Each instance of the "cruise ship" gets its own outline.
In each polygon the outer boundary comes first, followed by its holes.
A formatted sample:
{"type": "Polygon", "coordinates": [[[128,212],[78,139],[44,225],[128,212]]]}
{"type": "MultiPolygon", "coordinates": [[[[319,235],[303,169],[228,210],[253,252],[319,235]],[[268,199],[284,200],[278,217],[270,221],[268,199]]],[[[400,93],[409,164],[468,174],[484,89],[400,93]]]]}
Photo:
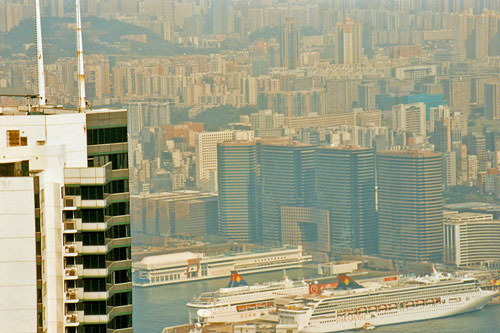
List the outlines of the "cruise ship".
{"type": "Polygon", "coordinates": [[[211,292],[203,293],[186,304],[189,309],[190,322],[197,322],[202,324],[213,323],[224,323],[239,322],[257,319],[263,319],[276,311],[276,299],[282,297],[291,297],[307,295],[326,286],[315,284],[309,284],[304,281],[294,281],[290,280],[285,276],[282,281],[248,286],[240,274],[235,271],[232,272],[230,282],[227,288],[222,288],[215,292],[211,292]]]}
{"type": "Polygon", "coordinates": [[[133,286],[146,287],[226,277],[236,270],[243,274],[247,274],[265,272],[303,267],[304,263],[313,259],[310,255],[304,254],[302,246],[293,247],[289,246],[283,248],[267,249],[259,249],[249,252],[215,256],[206,256],[202,253],[185,252],[144,257],[141,261],[133,263],[133,286]]]}
{"type": "Polygon", "coordinates": [[[438,273],[434,270],[432,275],[419,278],[409,278],[395,277],[385,280],[385,283],[367,282],[361,285],[346,276],[339,277],[339,286],[334,290],[325,290],[321,295],[299,299],[278,310],[279,324],[296,326],[299,332],[308,333],[333,332],[356,329],[371,328],[379,326],[431,319],[456,315],[482,309],[490,299],[499,294],[495,291],[487,291],[480,288],[478,280],[473,278],[458,278],[438,273]]]}

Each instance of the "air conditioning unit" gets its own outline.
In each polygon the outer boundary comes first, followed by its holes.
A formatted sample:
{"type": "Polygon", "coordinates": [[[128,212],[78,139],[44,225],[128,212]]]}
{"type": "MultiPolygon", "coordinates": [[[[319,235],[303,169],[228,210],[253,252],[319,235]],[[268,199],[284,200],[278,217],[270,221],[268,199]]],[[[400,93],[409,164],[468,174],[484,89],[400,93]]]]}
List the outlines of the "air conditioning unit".
{"type": "Polygon", "coordinates": [[[64,207],[76,207],[76,202],[75,198],[70,198],[68,197],[64,199],[64,207]]]}

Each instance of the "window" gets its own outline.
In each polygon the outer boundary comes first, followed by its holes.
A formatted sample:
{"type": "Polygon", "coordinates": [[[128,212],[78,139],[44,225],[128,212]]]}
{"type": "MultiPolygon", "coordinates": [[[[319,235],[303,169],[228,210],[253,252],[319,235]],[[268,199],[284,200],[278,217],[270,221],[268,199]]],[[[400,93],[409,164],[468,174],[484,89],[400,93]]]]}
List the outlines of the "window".
{"type": "Polygon", "coordinates": [[[10,147],[20,146],[21,145],[20,136],[20,131],[18,130],[7,130],[7,146],[10,147]]]}
{"type": "Polygon", "coordinates": [[[86,333],[106,333],[107,331],[106,324],[92,324],[90,325],[85,325],[83,326],[84,328],[83,332],[86,333]]]}
{"type": "Polygon", "coordinates": [[[132,327],[132,319],[131,315],[121,315],[123,316],[118,316],[114,318],[110,324],[110,326],[114,329],[121,329],[125,328],[132,327]]]}
{"type": "Polygon", "coordinates": [[[105,194],[106,193],[118,193],[129,192],[129,181],[124,179],[125,180],[115,180],[108,183],[106,185],[104,189],[105,194]]]}
{"type": "Polygon", "coordinates": [[[83,209],[81,210],[82,222],[104,222],[104,210],[102,209],[83,209]]]}
{"type": "Polygon", "coordinates": [[[105,278],[85,278],[83,279],[84,287],[84,291],[87,292],[97,292],[106,291],[106,283],[105,278]]]}
{"type": "Polygon", "coordinates": [[[131,258],[130,247],[123,247],[119,248],[115,248],[106,255],[107,260],[113,261],[130,260],[131,258]]]}
{"type": "Polygon", "coordinates": [[[105,232],[82,232],[83,244],[85,246],[90,246],[103,245],[105,244],[104,233],[105,232]]]}
{"type": "Polygon", "coordinates": [[[110,127],[112,128],[92,129],[88,129],[87,134],[87,144],[90,145],[117,143],[127,142],[127,127],[110,127]]]}
{"type": "Polygon", "coordinates": [[[129,202],[115,202],[106,208],[106,215],[109,216],[115,216],[126,215],[130,214],[130,211],[129,202]]]}
{"type": "Polygon", "coordinates": [[[113,170],[120,169],[124,169],[128,168],[128,153],[115,153],[117,154],[100,155],[92,156],[93,160],[91,163],[89,160],[89,166],[96,167],[104,166],[106,164],[111,161],[112,163],[112,168],[113,170]]]}
{"type": "Polygon", "coordinates": [[[91,269],[104,268],[106,267],[105,260],[105,255],[83,255],[83,268],[86,269],[91,269]]]}
{"type": "Polygon", "coordinates": [[[81,194],[81,192],[80,187],[76,186],[66,186],[65,189],[65,195],[68,196],[80,196],[81,194]]]}
{"type": "Polygon", "coordinates": [[[132,304],[132,293],[130,292],[125,292],[121,293],[117,293],[115,294],[109,299],[108,304],[110,306],[120,306],[132,304]]]}
{"type": "Polygon", "coordinates": [[[82,186],[81,189],[81,194],[82,200],[98,200],[103,199],[104,186],[82,186]]]}
{"type": "Polygon", "coordinates": [[[107,230],[106,235],[107,238],[119,238],[130,237],[130,225],[126,224],[127,225],[117,225],[107,230]]]}
{"type": "Polygon", "coordinates": [[[124,270],[119,270],[114,272],[114,279],[115,279],[114,283],[118,284],[122,283],[126,283],[131,282],[131,271],[128,269],[124,270]]]}
{"type": "Polygon", "coordinates": [[[84,314],[87,315],[95,315],[106,314],[106,301],[90,301],[88,302],[84,302],[84,314]]]}

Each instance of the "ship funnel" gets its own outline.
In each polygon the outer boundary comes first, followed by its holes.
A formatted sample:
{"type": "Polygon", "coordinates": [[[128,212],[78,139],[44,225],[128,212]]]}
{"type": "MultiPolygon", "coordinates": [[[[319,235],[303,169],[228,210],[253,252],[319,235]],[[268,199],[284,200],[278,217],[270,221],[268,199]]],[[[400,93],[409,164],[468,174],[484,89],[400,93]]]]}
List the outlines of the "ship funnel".
{"type": "Polygon", "coordinates": [[[337,290],[346,290],[357,289],[364,288],[356,282],[350,277],[346,275],[339,275],[338,278],[338,285],[336,289],[337,290]]]}
{"type": "Polygon", "coordinates": [[[230,281],[227,288],[240,287],[249,285],[247,283],[240,274],[236,271],[232,271],[230,281]]]}
{"type": "Polygon", "coordinates": [[[42,34],[41,23],[40,0],[35,0],[35,22],[36,38],[37,48],[36,52],[37,62],[37,74],[38,102],[39,106],[44,106],[46,103],[45,82],[44,65],[43,57],[42,34]]]}
{"type": "Polygon", "coordinates": [[[81,13],[80,8],[80,0],[76,0],[76,22],[77,44],[78,71],[78,85],[79,91],[78,112],[85,112],[87,103],[86,100],[85,86],[84,65],[83,49],[82,34],[81,13]]]}

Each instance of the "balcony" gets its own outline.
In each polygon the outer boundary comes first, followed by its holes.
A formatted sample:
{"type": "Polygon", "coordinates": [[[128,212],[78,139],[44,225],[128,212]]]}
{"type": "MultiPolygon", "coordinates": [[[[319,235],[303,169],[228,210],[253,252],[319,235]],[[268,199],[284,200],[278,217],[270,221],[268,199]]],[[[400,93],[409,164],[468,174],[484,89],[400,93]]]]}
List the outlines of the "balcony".
{"type": "Polygon", "coordinates": [[[82,221],[81,219],[68,219],[63,222],[63,233],[75,233],[79,230],[81,229],[82,221]]]}
{"type": "Polygon", "coordinates": [[[124,247],[131,246],[131,237],[125,237],[121,238],[114,238],[106,239],[106,243],[109,249],[115,248],[118,247],[124,247]]]}
{"type": "Polygon", "coordinates": [[[103,199],[90,200],[90,199],[88,200],[82,200],[81,203],[81,207],[94,208],[105,208],[107,205],[107,201],[103,199]]]}
{"type": "Polygon", "coordinates": [[[78,303],[78,302],[83,296],[83,289],[81,288],[68,288],[65,293],[65,302],[68,303],[78,303]]]}
{"type": "Polygon", "coordinates": [[[120,215],[118,216],[105,216],[105,220],[107,224],[108,227],[111,227],[115,225],[130,224],[130,215],[120,215]]]}
{"type": "Polygon", "coordinates": [[[107,333],[133,333],[133,328],[123,328],[121,329],[107,329],[107,333]]]}
{"type": "Polygon", "coordinates": [[[106,277],[108,274],[108,269],[106,268],[84,268],[83,271],[82,276],[87,277],[106,277]]]}
{"type": "Polygon", "coordinates": [[[106,245],[86,245],[82,247],[82,251],[81,252],[85,254],[106,254],[108,251],[108,246],[106,245]]]}
{"type": "Polygon", "coordinates": [[[71,257],[77,256],[78,254],[82,252],[82,243],[80,242],[69,242],[64,245],[64,256],[71,257]]]}
{"type": "Polygon", "coordinates": [[[105,222],[85,222],[87,223],[82,223],[80,231],[105,231],[107,228],[107,223],[105,222]]]}
{"type": "Polygon", "coordinates": [[[82,299],[86,301],[93,300],[107,300],[109,296],[108,292],[106,291],[99,291],[97,292],[85,292],[83,293],[83,297],[82,299]]]}
{"type": "Polygon", "coordinates": [[[84,317],[84,321],[85,323],[100,324],[104,324],[108,323],[108,315],[104,314],[100,314],[102,315],[85,315],[84,317]]]}
{"type": "Polygon", "coordinates": [[[110,320],[114,317],[127,314],[132,314],[133,307],[132,304],[128,304],[130,305],[117,306],[111,307],[113,306],[107,306],[106,309],[110,320]]]}
{"type": "Polygon", "coordinates": [[[129,200],[130,198],[130,193],[128,192],[122,192],[120,193],[107,194],[105,195],[106,201],[107,203],[111,203],[116,202],[129,200]]]}
{"type": "Polygon", "coordinates": [[[130,269],[132,266],[132,260],[130,259],[126,260],[112,261],[106,261],[106,266],[109,271],[111,271],[123,269],[130,269]]]}
{"type": "Polygon", "coordinates": [[[132,289],[132,282],[128,282],[124,283],[114,284],[107,283],[106,286],[107,291],[108,295],[112,295],[115,293],[127,291],[131,291],[132,289]]]}
{"type": "Polygon", "coordinates": [[[64,275],[66,280],[76,280],[83,273],[83,269],[82,265],[70,265],[72,266],[67,266],[64,270],[64,275]]]}
{"type": "Polygon", "coordinates": [[[83,318],[83,311],[72,311],[65,314],[65,326],[68,327],[74,327],[79,326],[80,322],[83,318]]]}

